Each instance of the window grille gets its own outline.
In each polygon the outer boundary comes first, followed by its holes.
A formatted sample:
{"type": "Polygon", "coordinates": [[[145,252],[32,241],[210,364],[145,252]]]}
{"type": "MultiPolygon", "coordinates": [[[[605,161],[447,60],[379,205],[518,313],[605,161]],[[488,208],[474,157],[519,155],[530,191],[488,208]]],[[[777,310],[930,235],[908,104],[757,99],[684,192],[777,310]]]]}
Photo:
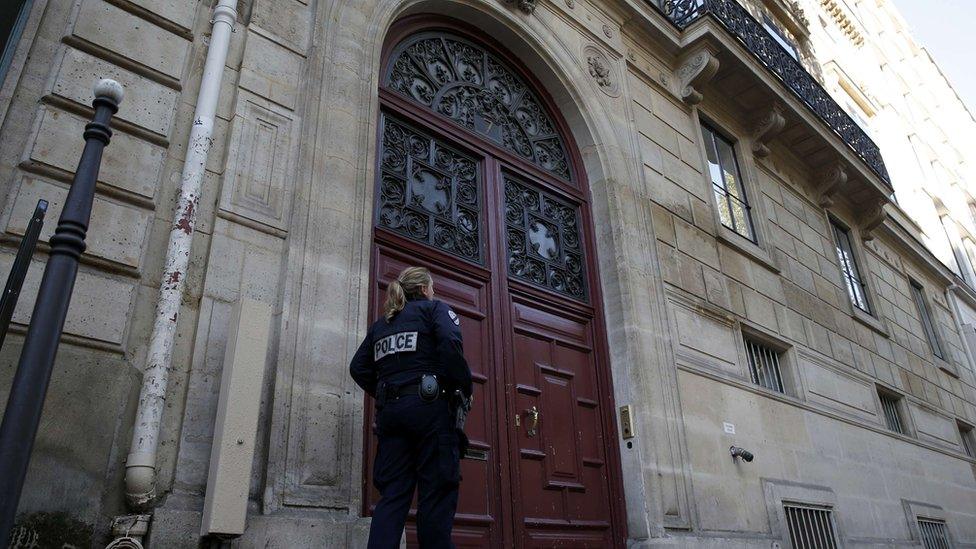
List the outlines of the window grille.
{"type": "Polygon", "coordinates": [[[922,286],[918,283],[910,280],[912,292],[919,314],[927,340],[934,355],[943,360],[945,357],[935,331],[934,325],[926,299],[925,299],[922,286]]]}
{"type": "Polygon", "coordinates": [[[878,393],[884,414],[886,424],[889,429],[898,433],[905,434],[899,406],[899,402],[900,398],[886,393],[878,393]]]}
{"type": "Polygon", "coordinates": [[[751,208],[746,195],[743,181],[732,143],[707,124],[701,124],[708,163],[708,167],[721,223],[726,227],[754,243],[757,241],[752,219],[751,208]]]}
{"type": "Polygon", "coordinates": [[[774,391],[785,393],[782,378],[780,363],[781,352],[750,339],[745,339],[750,371],[753,383],[774,391]]]}
{"type": "Polygon", "coordinates": [[[923,545],[925,549],[951,549],[946,523],[943,521],[932,520],[919,518],[918,523],[923,545]]]}
{"type": "Polygon", "coordinates": [[[831,219],[832,228],[834,235],[836,250],[847,292],[853,305],[865,312],[871,314],[871,309],[867,295],[866,286],[860,274],[850,237],[850,231],[831,219]]]}
{"type": "Polygon", "coordinates": [[[831,509],[813,506],[793,504],[788,504],[784,506],[787,525],[793,549],[836,549],[838,546],[833,525],[831,509]]]}
{"type": "Polygon", "coordinates": [[[958,425],[964,451],[970,458],[976,458],[976,429],[971,426],[960,423],[958,425]]]}

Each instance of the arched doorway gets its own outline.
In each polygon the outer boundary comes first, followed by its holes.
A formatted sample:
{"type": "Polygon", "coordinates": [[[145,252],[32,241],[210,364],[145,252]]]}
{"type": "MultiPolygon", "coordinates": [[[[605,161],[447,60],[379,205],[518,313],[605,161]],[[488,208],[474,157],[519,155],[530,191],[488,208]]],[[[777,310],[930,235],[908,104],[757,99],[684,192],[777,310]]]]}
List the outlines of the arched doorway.
{"type": "MultiPolygon", "coordinates": [[[[472,447],[462,465],[463,480],[454,537],[458,545],[483,547],[544,546],[603,547],[622,544],[624,538],[610,381],[586,179],[573,141],[545,93],[511,56],[487,38],[459,23],[431,16],[413,16],[396,23],[388,36],[380,80],[370,306],[377,315],[388,283],[405,265],[423,264],[434,272],[438,295],[460,314],[466,353],[474,374],[476,402],[468,427],[472,447]]],[[[364,478],[364,512],[369,513],[378,496],[370,485],[375,439],[368,428],[364,478]]],[[[372,404],[367,402],[365,426],[372,425],[372,404]]]]}

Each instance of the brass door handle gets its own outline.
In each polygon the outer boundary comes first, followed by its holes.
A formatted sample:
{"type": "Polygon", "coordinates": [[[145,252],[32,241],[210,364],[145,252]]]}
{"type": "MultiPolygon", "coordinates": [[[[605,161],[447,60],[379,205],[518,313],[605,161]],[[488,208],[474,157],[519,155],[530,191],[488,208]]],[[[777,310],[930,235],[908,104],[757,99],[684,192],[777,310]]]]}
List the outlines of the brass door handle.
{"type": "Polygon", "coordinates": [[[531,409],[527,409],[525,412],[530,418],[532,423],[528,425],[527,434],[529,437],[533,437],[537,434],[537,430],[539,418],[540,413],[535,405],[531,409]]]}

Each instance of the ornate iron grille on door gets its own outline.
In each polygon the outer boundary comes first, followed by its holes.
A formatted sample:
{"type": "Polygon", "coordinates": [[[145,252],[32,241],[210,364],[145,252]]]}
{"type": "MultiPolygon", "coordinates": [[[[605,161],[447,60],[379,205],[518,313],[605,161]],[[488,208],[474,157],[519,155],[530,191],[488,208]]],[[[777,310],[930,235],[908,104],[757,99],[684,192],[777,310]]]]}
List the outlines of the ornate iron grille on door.
{"type": "Polygon", "coordinates": [[[565,147],[557,132],[556,127],[539,100],[526,84],[500,61],[480,47],[461,38],[445,33],[424,32],[407,39],[393,52],[385,80],[387,87],[443,115],[563,180],[571,180],[571,171],[565,147]]]}
{"type": "Polygon", "coordinates": [[[537,190],[505,175],[505,211],[508,257],[508,271],[510,275],[556,291],[577,299],[585,299],[587,294],[583,269],[584,261],[581,243],[577,208],[559,200],[549,193],[537,190]]]}
{"type": "Polygon", "coordinates": [[[379,186],[377,225],[474,262],[483,263],[480,214],[481,206],[480,170],[476,161],[433,138],[387,115],[382,118],[382,149],[380,155],[381,182],[379,186]]]}

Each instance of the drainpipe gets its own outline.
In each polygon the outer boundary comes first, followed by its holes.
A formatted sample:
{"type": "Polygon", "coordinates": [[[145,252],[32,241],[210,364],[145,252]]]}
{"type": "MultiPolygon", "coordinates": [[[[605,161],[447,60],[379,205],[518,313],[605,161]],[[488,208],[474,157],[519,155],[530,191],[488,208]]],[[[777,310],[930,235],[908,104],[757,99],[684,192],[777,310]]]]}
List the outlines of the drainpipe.
{"type": "Polygon", "coordinates": [[[159,290],[156,311],[130,449],[126,464],[125,487],[127,504],[135,510],[145,510],[152,506],[156,497],[156,457],[178,315],[185,283],[195,221],[207,159],[211,147],[215,113],[231,35],[237,18],[236,0],[219,0],[213,12],[211,37],[183,168],[179,200],[169,238],[163,275],[159,290]]]}

